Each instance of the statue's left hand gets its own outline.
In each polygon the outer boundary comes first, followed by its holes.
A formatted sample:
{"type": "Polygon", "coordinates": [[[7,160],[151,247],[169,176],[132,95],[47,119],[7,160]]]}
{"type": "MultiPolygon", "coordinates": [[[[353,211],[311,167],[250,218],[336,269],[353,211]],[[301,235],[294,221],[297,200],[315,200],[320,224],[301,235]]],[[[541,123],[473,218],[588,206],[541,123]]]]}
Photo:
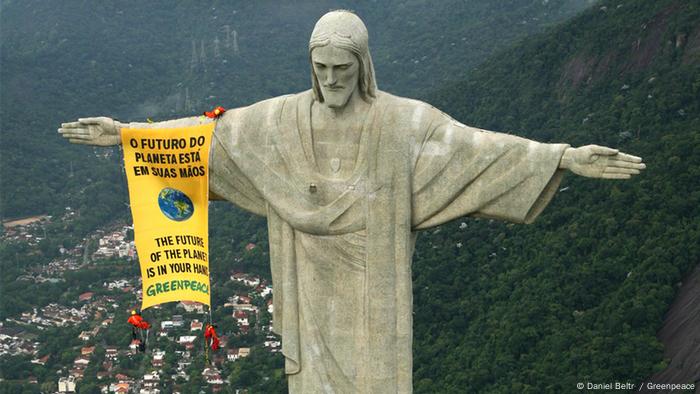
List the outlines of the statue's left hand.
{"type": "Polygon", "coordinates": [[[577,148],[568,148],[564,153],[561,160],[560,168],[570,170],[576,174],[587,177],[610,179],[628,179],[637,174],[646,167],[641,158],[620,152],[616,149],[594,145],[589,145],[577,148]]]}

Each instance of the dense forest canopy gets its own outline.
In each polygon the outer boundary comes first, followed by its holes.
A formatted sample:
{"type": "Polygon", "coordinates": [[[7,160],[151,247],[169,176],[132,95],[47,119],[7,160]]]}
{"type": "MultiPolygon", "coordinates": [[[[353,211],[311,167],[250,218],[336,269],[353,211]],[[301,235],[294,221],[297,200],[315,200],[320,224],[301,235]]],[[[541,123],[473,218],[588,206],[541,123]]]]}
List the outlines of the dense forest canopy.
{"type": "MultiPolygon", "coordinates": [[[[425,100],[467,124],[549,142],[610,145],[645,158],[649,170],[627,183],[567,177],[554,201],[534,225],[522,226],[465,218],[420,234],[414,260],[414,384],[416,392],[459,393],[467,387],[477,392],[571,392],[578,381],[639,381],[666,367],[662,346],[655,335],[685,273],[700,262],[700,25],[700,6],[693,0],[607,0],[592,4],[586,1],[429,2],[413,0],[348,4],[341,2],[302,2],[294,6],[255,2],[216,2],[209,6],[165,2],[102,4],[74,1],[60,3],[4,1],[0,9],[0,139],[0,214],[3,218],[60,211],[68,204],[82,213],[73,226],[74,238],[104,223],[127,214],[119,151],[70,146],[54,134],[60,122],[98,114],[126,120],[162,119],[199,113],[215,105],[236,106],[308,88],[308,36],[316,19],[329,8],[352,8],[366,21],[380,89],[425,100]],[[555,24],[589,6],[585,11],[563,24],[555,24]]],[[[269,276],[264,250],[267,238],[264,221],[218,202],[211,210],[212,275],[225,274],[233,258],[231,249],[252,241],[262,246],[244,269],[269,276]]],[[[254,385],[268,360],[259,360],[259,368],[236,372],[254,385]]],[[[19,245],[6,245],[0,251],[3,265],[23,251],[19,245]]],[[[40,255],[27,264],[41,264],[40,255]]]]}
{"type": "Polygon", "coordinates": [[[475,70],[468,79],[432,93],[430,100],[466,123],[489,129],[511,131],[537,140],[613,146],[643,156],[649,168],[639,178],[626,182],[603,182],[569,176],[545,214],[531,227],[468,221],[463,229],[454,224],[422,238],[437,249],[419,249],[415,264],[416,350],[416,383],[418,388],[440,387],[439,392],[458,392],[460,387],[477,387],[484,392],[570,392],[578,381],[641,381],[666,365],[656,333],[685,273],[700,263],[700,166],[700,5],[691,1],[604,1],[564,25],[514,48],[497,54],[475,70]]]}

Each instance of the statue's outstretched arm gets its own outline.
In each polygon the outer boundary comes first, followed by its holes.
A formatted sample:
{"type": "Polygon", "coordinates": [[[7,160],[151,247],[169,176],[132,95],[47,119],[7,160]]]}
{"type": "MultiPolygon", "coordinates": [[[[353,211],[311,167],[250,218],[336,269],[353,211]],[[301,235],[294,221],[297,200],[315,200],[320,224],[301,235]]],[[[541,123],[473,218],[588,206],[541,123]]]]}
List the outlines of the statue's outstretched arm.
{"type": "Polygon", "coordinates": [[[108,117],[101,117],[81,118],[74,122],[63,123],[57,132],[71,143],[80,144],[102,146],[112,146],[121,144],[121,128],[170,128],[191,126],[211,122],[211,119],[201,116],[198,117],[191,117],[151,123],[122,123],[108,117]]]}
{"type": "Polygon", "coordinates": [[[577,148],[567,148],[561,159],[559,168],[571,170],[574,173],[586,177],[610,179],[628,179],[637,174],[646,167],[641,158],[620,152],[616,149],[594,145],[589,145],[577,148]]]}

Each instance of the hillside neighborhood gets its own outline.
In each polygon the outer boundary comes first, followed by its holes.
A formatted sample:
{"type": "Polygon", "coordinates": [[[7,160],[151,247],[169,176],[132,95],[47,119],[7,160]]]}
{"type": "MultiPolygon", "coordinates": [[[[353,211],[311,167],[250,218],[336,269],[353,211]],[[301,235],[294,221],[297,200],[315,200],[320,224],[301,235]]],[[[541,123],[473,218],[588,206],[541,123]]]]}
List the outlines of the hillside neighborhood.
{"type": "MultiPolygon", "coordinates": [[[[146,337],[147,346],[145,353],[139,352],[139,339],[113,333],[131,333],[126,320],[131,310],[138,307],[142,292],[140,277],[127,276],[107,279],[89,286],[90,291],[79,292],[71,300],[52,302],[4,319],[0,324],[0,357],[26,357],[36,366],[55,365],[56,380],[42,387],[52,387],[52,392],[61,393],[78,392],[89,374],[101,393],[131,393],[150,394],[176,392],[197,374],[212,392],[220,392],[230,383],[223,371],[255,352],[278,353],[282,344],[271,331],[272,287],[264,278],[233,270],[225,280],[240,291],[228,296],[225,304],[213,306],[223,309],[229,317],[225,321],[233,325],[219,328],[220,347],[217,351],[207,350],[203,333],[211,318],[208,307],[200,303],[185,301],[167,305],[158,305],[142,313],[152,326],[146,337]],[[64,356],[46,352],[41,332],[75,330],[74,357],[66,360],[64,356]],[[254,333],[259,342],[250,344],[250,336],[254,333]],[[126,340],[114,341],[115,336],[126,340]],[[138,373],[124,373],[125,369],[138,373]]],[[[59,256],[45,264],[28,267],[17,280],[35,284],[47,282],[58,285],[65,282],[67,273],[93,269],[103,264],[128,267],[138,262],[130,227],[122,225],[96,231],[72,249],[61,248],[59,256]]],[[[43,228],[55,220],[47,215],[28,220],[3,223],[2,242],[23,242],[35,248],[42,239],[43,228]]],[[[39,384],[37,376],[29,376],[25,382],[39,384]]],[[[59,220],[70,220],[73,211],[66,207],[66,216],[59,220]]],[[[255,244],[247,244],[245,251],[255,249],[255,244]]]]}

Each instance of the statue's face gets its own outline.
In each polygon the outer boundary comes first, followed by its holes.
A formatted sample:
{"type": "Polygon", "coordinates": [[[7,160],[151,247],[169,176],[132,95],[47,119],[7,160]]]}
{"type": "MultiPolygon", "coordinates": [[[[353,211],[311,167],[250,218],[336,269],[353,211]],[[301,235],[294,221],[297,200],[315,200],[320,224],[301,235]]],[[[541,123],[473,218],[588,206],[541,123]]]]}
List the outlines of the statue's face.
{"type": "Polygon", "coordinates": [[[341,108],[346,105],[349,100],[357,89],[359,78],[359,61],[353,53],[345,49],[338,48],[332,45],[314,48],[311,54],[311,59],[324,100],[324,104],[331,108],[341,108]]]}

